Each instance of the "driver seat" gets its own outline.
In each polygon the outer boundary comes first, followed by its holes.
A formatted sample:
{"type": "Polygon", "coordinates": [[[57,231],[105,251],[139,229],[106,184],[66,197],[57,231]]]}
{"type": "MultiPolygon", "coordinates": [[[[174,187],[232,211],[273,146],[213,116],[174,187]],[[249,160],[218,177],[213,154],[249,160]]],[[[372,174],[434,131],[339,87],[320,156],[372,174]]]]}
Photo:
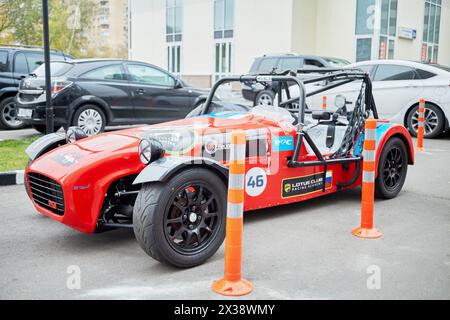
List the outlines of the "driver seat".
{"type": "MultiPolygon", "coordinates": [[[[347,131],[348,125],[324,124],[319,124],[313,119],[311,114],[305,114],[305,123],[306,127],[304,129],[309,135],[319,150],[322,155],[329,155],[335,153],[339,149],[347,131]]],[[[309,155],[314,155],[314,152],[310,145],[305,141],[305,146],[307,150],[309,155]]]]}

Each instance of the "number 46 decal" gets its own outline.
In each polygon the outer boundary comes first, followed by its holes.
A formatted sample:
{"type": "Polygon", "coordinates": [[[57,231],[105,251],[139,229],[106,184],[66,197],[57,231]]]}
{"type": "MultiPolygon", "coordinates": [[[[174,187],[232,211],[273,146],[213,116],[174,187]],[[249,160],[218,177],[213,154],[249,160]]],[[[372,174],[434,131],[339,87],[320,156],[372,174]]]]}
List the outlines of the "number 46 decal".
{"type": "Polygon", "coordinates": [[[256,167],[248,171],[246,175],[246,182],[245,187],[246,193],[250,196],[254,197],[258,196],[263,193],[267,185],[267,177],[266,173],[263,169],[256,167]]]}

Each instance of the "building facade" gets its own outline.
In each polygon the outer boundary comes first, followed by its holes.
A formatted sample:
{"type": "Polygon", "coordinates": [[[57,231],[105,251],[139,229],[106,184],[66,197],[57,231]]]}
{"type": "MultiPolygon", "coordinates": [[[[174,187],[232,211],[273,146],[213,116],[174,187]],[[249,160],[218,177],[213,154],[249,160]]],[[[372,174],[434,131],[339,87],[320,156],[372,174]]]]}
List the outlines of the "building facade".
{"type": "Polygon", "coordinates": [[[87,48],[88,54],[90,56],[104,57],[127,58],[128,54],[128,38],[129,34],[128,29],[129,25],[128,12],[128,0],[92,0],[96,5],[96,13],[94,17],[93,22],[88,32],[88,38],[89,40],[87,48]]]}
{"type": "Polygon", "coordinates": [[[129,54],[132,59],[146,61],[163,67],[198,86],[209,87],[214,80],[225,75],[247,73],[255,57],[275,53],[292,53],[311,54],[341,58],[353,61],[376,59],[401,59],[431,61],[450,66],[450,0],[174,0],[129,0],[130,24],[130,39],[129,54]]]}

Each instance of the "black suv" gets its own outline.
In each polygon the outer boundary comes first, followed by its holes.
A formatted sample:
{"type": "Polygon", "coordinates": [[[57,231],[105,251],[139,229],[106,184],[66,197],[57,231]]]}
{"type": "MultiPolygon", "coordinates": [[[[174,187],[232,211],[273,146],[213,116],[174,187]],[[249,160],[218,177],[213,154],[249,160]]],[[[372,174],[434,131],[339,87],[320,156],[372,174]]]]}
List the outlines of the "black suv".
{"type": "MultiPolygon", "coordinates": [[[[74,60],[70,62],[51,62],[52,84],[52,101],[54,108],[55,130],[61,127],[77,126],[81,128],[88,134],[96,134],[103,131],[106,125],[151,124],[184,118],[191,110],[198,106],[206,100],[208,91],[195,89],[161,68],[150,64],[133,61],[102,59],[90,60],[74,60]]],[[[21,82],[18,94],[16,98],[19,119],[41,132],[45,132],[45,68],[42,66],[21,82]]]]}
{"type": "MultiPolygon", "coordinates": [[[[42,49],[33,47],[24,47],[0,45],[0,129],[21,129],[26,125],[17,118],[17,112],[14,101],[14,97],[17,93],[20,80],[26,77],[44,62],[44,54],[42,49]]],[[[71,56],[58,51],[52,50],[51,57],[52,61],[70,60],[71,56]]]]}
{"type": "MultiPolygon", "coordinates": [[[[351,63],[347,60],[335,58],[308,55],[286,54],[282,54],[280,55],[265,55],[255,59],[249,73],[254,75],[259,74],[279,73],[290,70],[295,72],[300,69],[329,68],[340,68],[351,63]]],[[[243,85],[242,94],[244,98],[251,101],[256,105],[272,105],[274,97],[277,91],[277,84],[273,83],[271,87],[264,87],[261,85],[247,86],[243,85]]]]}

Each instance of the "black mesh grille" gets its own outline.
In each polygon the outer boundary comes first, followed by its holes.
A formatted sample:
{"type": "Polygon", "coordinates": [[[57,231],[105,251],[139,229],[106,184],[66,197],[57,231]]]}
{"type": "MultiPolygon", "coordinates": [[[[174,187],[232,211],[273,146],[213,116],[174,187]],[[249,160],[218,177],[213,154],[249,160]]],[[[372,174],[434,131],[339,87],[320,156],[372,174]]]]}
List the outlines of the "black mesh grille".
{"type": "Polygon", "coordinates": [[[28,179],[29,181],[31,194],[35,203],[44,208],[56,214],[60,215],[64,215],[64,198],[63,191],[60,185],[55,181],[43,175],[35,173],[30,172],[28,175],[28,179]]]}

